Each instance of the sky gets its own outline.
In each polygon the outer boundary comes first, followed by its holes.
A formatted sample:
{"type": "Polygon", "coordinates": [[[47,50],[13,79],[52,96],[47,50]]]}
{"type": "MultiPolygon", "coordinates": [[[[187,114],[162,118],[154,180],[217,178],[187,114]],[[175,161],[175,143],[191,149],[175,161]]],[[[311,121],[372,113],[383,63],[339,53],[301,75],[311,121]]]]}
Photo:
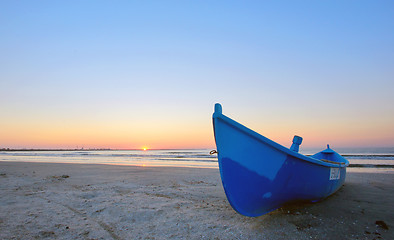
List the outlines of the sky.
{"type": "Polygon", "coordinates": [[[138,149],[143,147],[164,149],[185,148],[215,148],[212,124],[213,106],[218,102],[222,104],[224,114],[265,136],[285,146],[290,146],[294,134],[304,138],[302,147],[323,147],[328,143],[333,147],[394,147],[394,1],[388,1],[183,1],[0,1],[0,148],[99,148],[138,149]]]}

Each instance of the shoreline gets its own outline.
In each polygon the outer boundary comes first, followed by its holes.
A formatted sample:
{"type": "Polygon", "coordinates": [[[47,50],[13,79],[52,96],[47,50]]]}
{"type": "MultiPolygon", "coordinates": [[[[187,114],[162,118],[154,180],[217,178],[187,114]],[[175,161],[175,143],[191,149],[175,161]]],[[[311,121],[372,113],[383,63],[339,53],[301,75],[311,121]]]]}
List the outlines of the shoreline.
{"type": "MultiPolygon", "coordinates": [[[[61,162],[51,161],[53,162],[45,161],[18,161],[0,160],[0,162],[7,163],[33,163],[66,164],[75,164],[98,165],[119,166],[152,167],[167,167],[172,168],[170,167],[179,168],[191,168],[214,169],[219,169],[219,166],[205,166],[201,165],[197,166],[193,165],[173,165],[165,164],[164,160],[162,164],[159,163],[155,165],[154,164],[144,163],[143,160],[140,164],[124,163],[97,163],[75,162],[61,162]]],[[[347,171],[355,169],[359,170],[360,169],[371,169],[367,172],[373,171],[374,169],[378,171],[382,169],[382,170],[393,171],[394,173],[394,165],[390,164],[364,164],[354,163],[356,164],[351,164],[347,167],[347,171]]]]}
{"type": "Polygon", "coordinates": [[[93,165],[102,166],[100,165],[107,166],[116,166],[131,167],[152,168],[186,168],[207,169],[219,169],[218,165],[214,167],[201,165],[195,166],[197,165],[174,165],[156,164],[156,165],[148,163],[142,162],[140,164],[124,163],[94,163],[72,162],[50,162],[46,161],[38,162],[40,161],[35,162],[29,161],[16,161],[0,160],[0,164],[3,163],[11,163],[42,164],[62,164],[69,165],[67,164],[74,165],[90,165],[95,166],[93,165]]]}
{"type": "Polygon", "coordinates": [[[394,239],[394,223],[392,218],[394,193],[394,171],[384,169],[354,168],[349,171],[344,185],[338,192],[319,203],[300,203],[288,205],[260,217],[254,218],[245,217],[235,212],[228,203],[221,184],[219,169],[209,168],[177,167],[146,167],[98,164],[11,162],[0,161],[0,239],[20,238],[105,239],[179,239],[183,238],[198,239],[202,238],[215,239],[282,239],[286,238],[299,239],[372,239],[377,238],[394,239]],[[383,227],[381,220],[389,229],[383,227]]]}
{"type": "MultiPolygon", "coordinates": [[[[81,151],[63,151],[57,148],[57,151],[13,151],[5,152],[0,151],[0,161],[31,162],[46,162],[92,164],[100,164],[142,166],[161,166],[166,167],[170,166],[183,167],[212,168],[218,168],[217,156],[210,155],[208,150],[204,149],[192,150],[146,150],[148,151],[137,150],[133,151],[129,150],[120,151],[116,150],[107,151],[103,150],[91,151],[87,150],[81,151]]],[[[377,168],[394,169],[394,160],[392,152],[382,154],[372,153],[360,155],[345,155],[352,156],[347,159],[351,162],[347,169],[356,168],[377,168]]],[[[309,154],[304,155],[309,157],[309,154]]]]}

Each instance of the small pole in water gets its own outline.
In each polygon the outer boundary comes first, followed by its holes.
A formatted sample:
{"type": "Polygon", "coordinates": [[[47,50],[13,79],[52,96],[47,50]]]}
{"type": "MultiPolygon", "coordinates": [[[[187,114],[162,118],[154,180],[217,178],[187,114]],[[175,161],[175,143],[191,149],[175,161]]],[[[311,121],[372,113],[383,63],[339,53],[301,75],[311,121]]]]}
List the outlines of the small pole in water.
{"type": "Polygon", "coordinates": [[[290,150],[297,152],[299,151],[299,146],[302,142],[303,138],[302,140],[302,137],[295,135],[293,139],[292,144],[290,148],[290,150]]]}

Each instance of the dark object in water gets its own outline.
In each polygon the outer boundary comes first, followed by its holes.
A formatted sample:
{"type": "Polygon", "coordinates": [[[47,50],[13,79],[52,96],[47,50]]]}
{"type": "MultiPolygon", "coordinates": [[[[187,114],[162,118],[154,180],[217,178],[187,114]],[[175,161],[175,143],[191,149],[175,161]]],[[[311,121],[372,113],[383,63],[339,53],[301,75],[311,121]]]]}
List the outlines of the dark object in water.
{"type": "Polygon", "coordinates": [[[375,222],[376,225],[386,230],[390,229],[389,228],[388,225],[383,221],[379,220],[375,222]]]}

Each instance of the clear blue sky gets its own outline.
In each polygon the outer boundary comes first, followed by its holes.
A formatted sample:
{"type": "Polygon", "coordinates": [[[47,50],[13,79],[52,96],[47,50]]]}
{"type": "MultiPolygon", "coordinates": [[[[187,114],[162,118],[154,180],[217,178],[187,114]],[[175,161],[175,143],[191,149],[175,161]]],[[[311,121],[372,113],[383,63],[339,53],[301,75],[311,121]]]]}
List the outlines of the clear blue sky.
{"type": "Polygon", "coordinates": [[[394,146],[394,1],[0,1],[0,120],[0,147],[66,147],[83,146],[90,147],[137,148],[144,146],[157,148],[214,147],[211,123],[214,102],[222,102],[224,113],[268,137],[285,145],[289,145],[294,134],[303,135],[305,146],[321,146],[328,142],[335,146],[394,146]]]}

